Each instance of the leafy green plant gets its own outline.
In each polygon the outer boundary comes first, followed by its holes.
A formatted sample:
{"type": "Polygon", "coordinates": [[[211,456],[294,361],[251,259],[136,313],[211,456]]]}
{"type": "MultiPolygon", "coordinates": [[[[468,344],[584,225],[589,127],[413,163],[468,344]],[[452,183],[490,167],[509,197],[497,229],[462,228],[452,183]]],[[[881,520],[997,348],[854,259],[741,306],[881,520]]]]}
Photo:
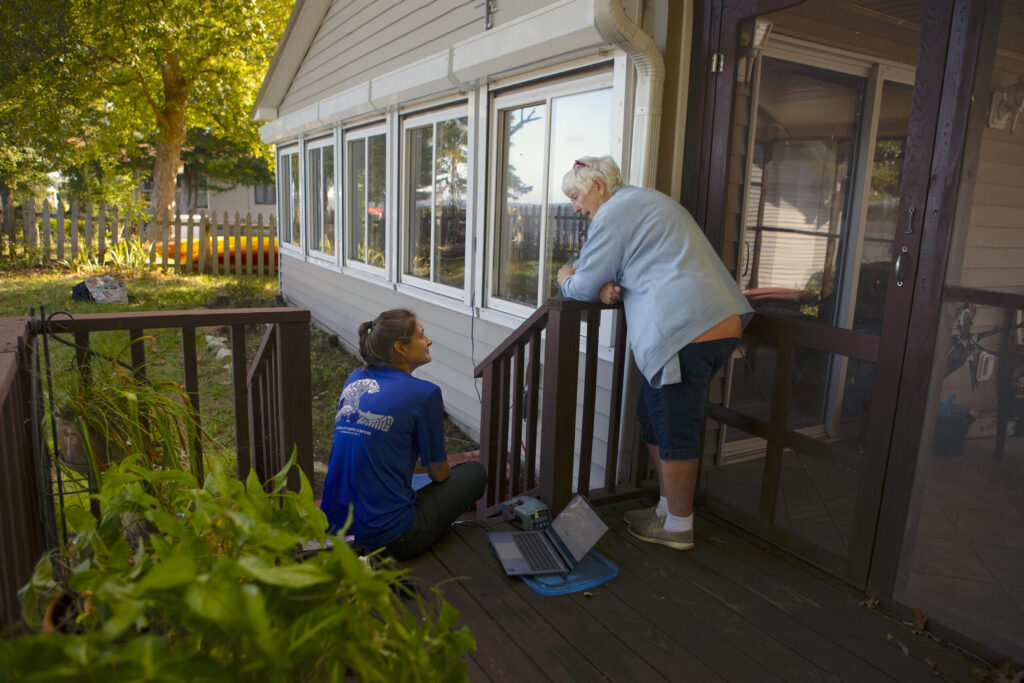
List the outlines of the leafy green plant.
{"type": "Polygon", "coordinates": [[[373,569],[337,537],[324,537],[327,521],[314,502],[312,489],[303,475],[298,493],[283,488],[294,459],[264,487],[252,473],[244,484],[216,465],[202,487],[188,472],[151,470],[134,455],[105,472],[97,501],[103,514],[97,519],[80,508],[71,520],[78,533],[61,554],[42,557],[31,581],[21,592],[25,621],[35,630],[41,625],[43,607],[64,588],[73,599],[77,635],[31,634],[0,642],[0,679],[153,680],[454,680],[466,678],[462,655],[476,646],[466,627],[455,629],[458,613],[439,597],[436,607],[398,587],[403,573],[387,564],[373,569]],[[300,551],[310,538],[333,542],[333,548],[307,557],[300,551]]]}
{"type": "Polygon", "coordinates": [[[121,271],[140,271],[149,267],[149,249],[138,236],[122,240],[110,246],[106,254],[106,260],[121,271]]]}
{"type": "Polygon", "coordinates": [[[95,477],[112,462],[134,453],[150,468],[181,469],[188,465],[195,472],[200,461],[199,438],[203,435],[183,386],[171,381],[152,382],[136,376],[117,362],[95,359],[84,373],[72,368],[56,378],[57,442],[61,444],[63,462],[78,469],[91,471],[95,477]]]}

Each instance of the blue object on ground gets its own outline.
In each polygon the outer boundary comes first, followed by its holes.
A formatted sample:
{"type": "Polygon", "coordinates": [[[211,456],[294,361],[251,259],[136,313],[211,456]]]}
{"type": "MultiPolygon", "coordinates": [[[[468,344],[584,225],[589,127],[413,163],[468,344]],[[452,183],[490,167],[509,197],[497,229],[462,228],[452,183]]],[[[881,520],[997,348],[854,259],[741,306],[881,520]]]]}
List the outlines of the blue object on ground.
{"type": "Polygon", "coordinates": [[[616,565],[593,549],[577,565],[568,575],[562,576],[556,574],[521,576],[522,580],[536,592],[546,596],[561,595],[588,589],[603,584],[618,575],[618,569],[616,565]]]}
{"type": "Polygon", "coordinates": [[[421,473],[413,473],[411,484],[414,490],[418,490],[428,485],[431,481],[428,473],[425,472],[421,473]]]}

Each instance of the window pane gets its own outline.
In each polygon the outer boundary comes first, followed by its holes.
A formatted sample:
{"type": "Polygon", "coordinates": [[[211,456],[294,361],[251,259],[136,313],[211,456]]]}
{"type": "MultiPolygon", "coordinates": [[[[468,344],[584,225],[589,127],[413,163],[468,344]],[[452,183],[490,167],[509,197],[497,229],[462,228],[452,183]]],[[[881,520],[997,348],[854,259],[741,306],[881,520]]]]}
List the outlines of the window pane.
{"type": "Polygon", "coordinates": [[[348,212],[347,228],[349,236],[349,253],[352,260],[366,261],[365,247],[366,239],[366,224],[365,220],[366,212],[366,168],[365,139],[348,141],[348,157],[347,176],[348,180],[346,189],[348,212]]]}
{"type": "Polygon", "coordinates": [[[468,122],[466,117],[437,123],[437,146],[435,176],[435,214],[437,222],[435,232],[435,281],[452,286],[462,288],[464,284],[466,227],[466,204],[468,144],[467,139],[468,122]]]}
{"type": "Polygon", "coordinates": [[[308,245],[310,250],[317,251],[321,250],[323,223],[322,203],[319,195],[322,188],[322,148],[314,148],[307,151],[307,185],[310,189],[309,202],[309,210],[307,216],[308,245]]]}
{"type": "Polygon", "coordinates": [[[290,204],[290,188],[289,183],[290,175],[290,157],[287,155],[280,155],[278,162],[278,187],[280,211],[279,218],[279,240],[283,243],[290,243],[290,237],[289,233],[291,222],[290,217],[292,208],[290,204]]]}
{"type": "Polygon", "coordinates": [[[549,162],[547,235],[546,240],[547,288],[548,296],[556,296],[559,291],[556,275],[559,268],[570,258],[577,255],[589,221],[584,217],[576,215],[561,188],[563,175],[572,167],[574,161],[583,156],[602,156],[612,154],[612,88],[607,88],[553,99],[552,104],[551,151],[549,162]]]}
{"type": "Polygon", "coordinates": [[[407,203],[406,229],[403,272],[416,277],[425,278],[430,277],[432,188],[433,184],[432,170],[433,156],[433,125],[411,129],[408,134],[408,151],[409,195],[407,203]]]}
{"type": "Polygon", "coordinates": [[[384,134],[368,137],[368,163],[367,168],[368,180],[367,203],[368,244],[367,263],[379,267],[385,267],[386,230],[385,212],[386,154],[386,139],[384,134]]]}
{"type": "Polygon", "coordinates": [[[334,145],[322,148],[322,182],[320,187],[319,204],[322,216],[322,236],[321,252],[331,255],[335,254],[335,209],[336,205],[335,188],[334,145]]]}
{"type": "Polygon", "coordinates": [[[499,189],[495,262],[494,294],[499,297],[530,305],[537,305],[537,287],[543,174],[545,157],[544,139],[546,111],[543,105],[532,105],[504,112],[502,118],[504,147],[506,154],[499,189]]]}
{"type": "Polygon", "coordinates": [[[292,208],[290,219],[291,227],[291,243],[296,246],[300,245],[301,223],[301,200],[299,180],[299,157],[298,153],[289,155],[291,159],[290,168],[290,205],[292,208]]]}
{"type": "Polygon", "coordinates": [[[776,309],[791,308],[794,316],[831,325],[836,324],[840,304],[847,293],[839,292],[838,267],[849,237],[850,198],[854,160],[865,79],[802,64],[766,57],[763,62],[756,118],[756,137],[744,243],[749,255],[745,287],[753,291],[752,302],[757,310],[766,305],[776,309]]]}

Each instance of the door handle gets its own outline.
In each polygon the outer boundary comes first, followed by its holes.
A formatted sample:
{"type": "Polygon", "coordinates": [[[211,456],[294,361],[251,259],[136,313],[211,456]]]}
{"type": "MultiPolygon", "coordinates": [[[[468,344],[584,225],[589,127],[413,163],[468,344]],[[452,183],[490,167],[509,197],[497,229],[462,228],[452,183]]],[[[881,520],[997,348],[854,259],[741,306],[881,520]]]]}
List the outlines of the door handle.
{"type": "Polygon", "coordinates": [[[900,278],[901,274],[902,262],[904,255],[908,253],[908,247],[904,245],[901,248],[900,253],[897,257],[894,267],[894,271],[895,283],[897,287],[903,287],[903,280],[900,278]]]}

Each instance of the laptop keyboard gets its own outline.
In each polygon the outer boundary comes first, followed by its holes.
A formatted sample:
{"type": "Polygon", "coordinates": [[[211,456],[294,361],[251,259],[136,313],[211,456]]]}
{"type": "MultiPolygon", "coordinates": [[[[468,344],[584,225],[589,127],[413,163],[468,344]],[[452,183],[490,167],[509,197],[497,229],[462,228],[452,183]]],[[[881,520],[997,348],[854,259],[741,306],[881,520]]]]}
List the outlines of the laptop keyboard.
{"type": "Polygon", "coordinates": [[[523,554],[532,570],[560,570],[562,565],[546,543],[536,534],[530,533],[514,534],[512,536],[519,550],[523,554]]]}

